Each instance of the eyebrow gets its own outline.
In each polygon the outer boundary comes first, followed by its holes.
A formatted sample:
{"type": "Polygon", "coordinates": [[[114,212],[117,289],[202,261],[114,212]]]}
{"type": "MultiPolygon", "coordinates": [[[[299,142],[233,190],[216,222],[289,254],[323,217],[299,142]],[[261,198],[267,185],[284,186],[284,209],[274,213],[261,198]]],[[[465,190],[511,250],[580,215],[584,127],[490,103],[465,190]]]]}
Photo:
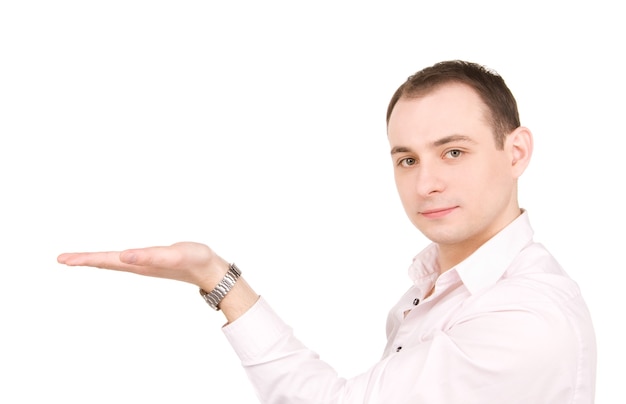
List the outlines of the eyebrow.
{"type": "MultiPolygon", "coordinates": [[[[463,135],[456,135],[452,135],[446,136],[435,141],[432,144],[433,147],[438,147],[449,143],[456,142],[461,142],[476,143],[474,140],[467,136],[463,135]]],[[[403,146],[396,146],[391,149],[391,154],[403,153],[412,152],[410,148],[403,146]]]]}
{"type": "Polygon", "coordinates": [[[455,142],[461,142],[476,143],[474,140],[467,136],[463,135],[451,135],[442,138],[433,142],[433,146],[440,146],[448,143],[455,142]]]}

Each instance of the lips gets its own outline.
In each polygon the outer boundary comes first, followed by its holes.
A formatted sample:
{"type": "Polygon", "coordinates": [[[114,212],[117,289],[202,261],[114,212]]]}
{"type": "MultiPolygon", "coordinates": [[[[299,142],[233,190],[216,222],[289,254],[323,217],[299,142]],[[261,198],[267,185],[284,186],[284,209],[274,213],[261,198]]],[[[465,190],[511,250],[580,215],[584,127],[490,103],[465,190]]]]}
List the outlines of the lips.
{"type": "Polygon", "coordinates": [[[419,212],[422,216],[428,218],[432,219],[439,218],[446,216],[455,210],[458,206],[453,206],[451,207],[439,208],[431,209],[419,212]]]}

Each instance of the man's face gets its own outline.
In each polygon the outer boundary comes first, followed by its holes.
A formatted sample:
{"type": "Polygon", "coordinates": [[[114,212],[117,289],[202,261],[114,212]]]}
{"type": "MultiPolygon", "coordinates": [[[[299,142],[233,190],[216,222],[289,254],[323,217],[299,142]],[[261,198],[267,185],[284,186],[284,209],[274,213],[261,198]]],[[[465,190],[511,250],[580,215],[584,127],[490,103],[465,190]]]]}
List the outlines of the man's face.
{"type": "Polygon", "coordinates": [[[489,115],[487,108],[475,91],[467,85],[453,83],[443,85],[423,97],[414,99],[400,99],[393,109],[388,126],[388,137],[390,144],[396,184],[404,208],[412,223],[428,238],[442,247],[452,247],[469,254],[498,232],[519,215],[516,188],[517,171],[513,169],[515,154],[508,137],[503,151],[496,149],[492,128],[486,119],[489,115]]]}

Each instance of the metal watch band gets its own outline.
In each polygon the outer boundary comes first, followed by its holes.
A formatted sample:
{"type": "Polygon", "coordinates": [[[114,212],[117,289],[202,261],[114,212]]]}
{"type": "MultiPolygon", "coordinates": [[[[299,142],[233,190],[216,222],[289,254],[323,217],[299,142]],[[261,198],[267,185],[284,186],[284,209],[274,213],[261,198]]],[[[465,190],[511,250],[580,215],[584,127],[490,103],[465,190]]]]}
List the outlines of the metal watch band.
{"type": "Polygon", "coordinates": [[[209,306],[216,310],[220,310],[219,305],[222,300],[235,284],[241,273],[238,267],[233,263],[232,263],[224,277],[216,287],[211,292],[207,292],[201,288],[199,292],[205,300],[209,306]]]}

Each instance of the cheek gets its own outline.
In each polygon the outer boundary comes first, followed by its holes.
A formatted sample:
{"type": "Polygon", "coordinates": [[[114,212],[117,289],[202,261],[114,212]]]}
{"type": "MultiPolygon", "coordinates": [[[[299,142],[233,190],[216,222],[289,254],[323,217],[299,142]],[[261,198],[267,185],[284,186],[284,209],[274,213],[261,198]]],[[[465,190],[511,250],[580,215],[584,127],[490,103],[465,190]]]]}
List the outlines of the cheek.
{"type": "Polygon", "coordinates": [[[466,165],[460,165],[455,167],[447,173],[445,181],[447,190],[450,195],[463,199],[466,204],[472,204],[483,205],[485,199],[491,198],[490,194],[493,192],[494,188],[498,188],[496,177],[500,175],[495,175],[494,168],[481,164],[476,164],[472,165],[468,164],[466,165]]]}
{"type": "Polygon", "coordinates": [[[449,179],[458,183],[466,182],[479,187],[501,182],[502,178],[506,176],[506,168],[500,160],[490,155],[483,156],[479,159],[475,159],[469,164],[460,165],[455,167],[455,172],[448,176],[449,179]]]}
{"type": "Polygon", "coordinates": [[[458,185],[464,188],[467,195],[471,195],[472,199],[478,201],[486,207],[492,203],[500,203],[501,199],[506,199],[510,191],[512,181],[506,166],[499,164],[484,164],[467,170],[465,178],[465,183],[459,181],[458,185]]]}

